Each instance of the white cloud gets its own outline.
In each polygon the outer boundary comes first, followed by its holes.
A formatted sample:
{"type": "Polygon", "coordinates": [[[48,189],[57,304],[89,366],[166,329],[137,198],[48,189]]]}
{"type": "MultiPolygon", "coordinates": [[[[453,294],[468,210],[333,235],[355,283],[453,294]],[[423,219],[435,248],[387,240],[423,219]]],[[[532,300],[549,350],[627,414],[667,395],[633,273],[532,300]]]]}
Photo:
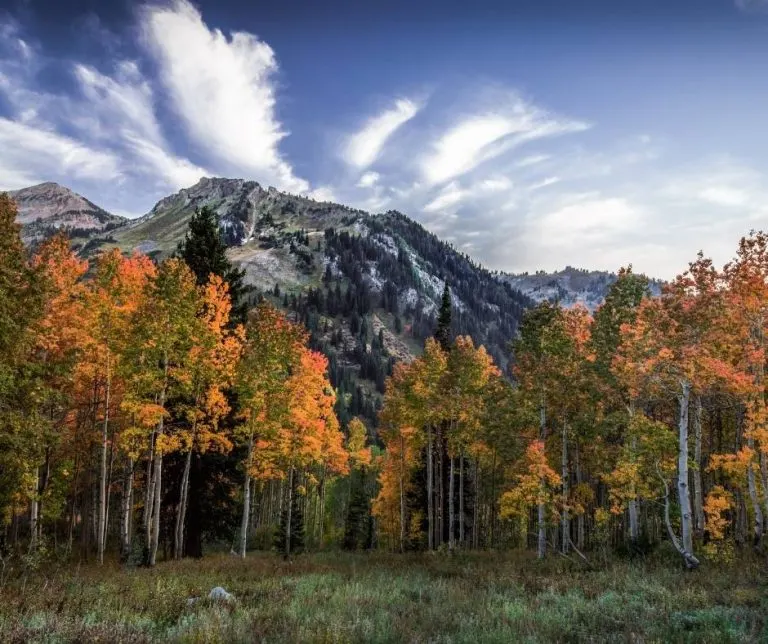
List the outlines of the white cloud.
{"type": "Polygon", "coordinates": [[[481,164],[499,156],[524,142],[587,129],[589,125],[583,122],[559,118],[551,115],[535,106],[515,98],[507,109],[484,112],[465,118],[451,127],[432,145],[432,150],[420,160],[423,179],[432,184],[441,183],[472,171],[481,164]]]}
{"type": "Polygon", "coordinates": [[[422,105],[408,99],[397,99],[394,105],[368,121],[363,128],[348,139],[344,147],[343,156],[347,163],[358,168],[364,168],[370,166],[379,156],[388,139],[403,125],[416,116],[422,105]]]}
{"type": "Polygon", "coordinates": [[[3,151],[0,157],[0,187],[7,189],[20,188],[42,180],[48,180],[53,176],[70,176],[77,179],[111,181],[121,178],[120,160],[110,152],[92,148],[74,139],[54,132],[41,129],[5,118],[0,118],[0,147],[3,151]]]}
{"type": "Polygon", "coordinates": [[[372,187],[377,184],[381,177],[379,173],[372,171],[368,171],[363,174],[360,178],[357,184],[357,187],[366,188],[372,187]]]}
{"type": "Polygon", "coordinates": [[[601,198],[597,196],[593,198],[588,198],[566,206],[545,215],[537,222],[536,228],[544,235],[553,239],[559,239],[566,237],[572,242],[576,241],[574,235],[594,237],[602,237],[629,230],[635,227],[641,218],[637,207],[632,205],[625,198],[601,198]]]}
{"type": "Polygon", "coordinates": [[[702,199],[717,205],[738,207],[747,205],[751,199],[746,191],[726,185],[720,186],[711,186],[703,189],[698,196],[702,199]]]}
{"type": "Polygon", "coordinates": [[[423,210],[427,212],[439,212],[457,204],[467,195],[467,191],[460,188],[458,184],[454,182],[448,185],[430,202],[423,206],[423,210]]]}
{"type": "Polygon", "coordinates": [[[320,202],[337,202],[338,200],[335,195],[332,189],[328,186],[321,186],[306,193],[308,197],[320,202]]]}
{"type": "Polygon", "coordinates": [[[177,190],[191,185],[210,173],[186,159],[175,156],[169,149],[155,115],[152,90],[134,62],[124,61],[119,64],[114,78],[103,75],[93,68],[82,65],[75,65],[74,73],[88,102],[91,119],[86,119],[83,124],[91,135],[111,139],[118,135],[129,150],[150,167],[153,173],[161,178],[168,187],[177,190]],[[94,127],[93,118],[97,119],[98,126],[94,127]]]}
{"type": "Polygon", "coordinates": [[[229,38],[217,29],[209,29],[199,11],[185,0],[176,0],[169,6],[151,5],[144,10],[142,18],[142,33],[160,68],[160,77],[172,100],[172,107],[180,116],[189,134],[202,150],[214,157],[221,165],[252,174],[254,178],[292,192],[305,192],[310,188],[306,181],[295,176],[292,167],[280,156],[279,143],[287,134],[277,119],[274,75],[278,68],[274,52],[269,45],[250,33],[234,31],[229,38]]]}

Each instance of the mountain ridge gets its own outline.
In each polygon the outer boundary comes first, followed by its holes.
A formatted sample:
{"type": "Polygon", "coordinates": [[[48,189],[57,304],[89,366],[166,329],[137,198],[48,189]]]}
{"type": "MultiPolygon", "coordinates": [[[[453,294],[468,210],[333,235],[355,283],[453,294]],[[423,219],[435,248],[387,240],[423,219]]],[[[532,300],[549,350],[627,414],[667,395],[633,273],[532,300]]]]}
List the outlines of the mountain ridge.
{"type": "Polygon", "coordinates": [[[510,341],[514,338],[524,311],[542,299],[555,299],[569,306],[569,293],[594,310],[612,281],[609,273],[568,269],[557,274],[511,275],[488,270],[405,215],[395,210],[374,214],[340,204],[283,192],[251,180],[205,177],[193,185],[161,198],[146,215],[74,236],[73,245],[83,257],[115,246],[125,252],[141,251],[158,259],[172,254],[186,233],[187,225],[196,208],[207,206],[217,213],[230,260],[245,271],[245,282],[251,289],[251,301],[265,297],[310,330],[312,346],[328,356],[331,380],[339,392],[339,413],[342,421],[359,414],[375,427],[385,381],[396,361],[409,360],[420,353],[425,339],[433,334],[444,284],[449,284],[453,306],[452,335],[470,335],[477,345],[483,344],[504,373],[511,374],[510,341]],[[595,277],[585,288],[577,278],[586,274],[595,277]],[[580,288],[591,295],[587,298],[577,292],[580,288]]]}
{"type": "Polygon", "coordinates": [[[9,196],[16,202],[18,209],[17,221],[22,225],[22,237],[25,243],[35,243],[58,231],[65,231],[75,237],[87,237],[93,232],[107,230],[121,225],[127,220],[123,217],[110,213],[79,194],[66,187],[54,182],[45,182],[17,190],[8,192],[9,196]]]}

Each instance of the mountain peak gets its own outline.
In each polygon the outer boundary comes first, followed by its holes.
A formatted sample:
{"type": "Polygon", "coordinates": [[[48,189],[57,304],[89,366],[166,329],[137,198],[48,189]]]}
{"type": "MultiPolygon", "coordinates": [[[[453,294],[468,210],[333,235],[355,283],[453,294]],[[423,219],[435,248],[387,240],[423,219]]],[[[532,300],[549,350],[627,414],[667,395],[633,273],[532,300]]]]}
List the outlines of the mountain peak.
{"type": "Polygon", "coordinates": [[[22,226],[22,235],[25,241],[36,241],[58,230],[71,230],[90,231],[103,230],[121,223],[124,219],[106,211],[72,190],[55,182],[45,182],[8,193],[16,203],[18,210],[17,220],[22,226]]]}

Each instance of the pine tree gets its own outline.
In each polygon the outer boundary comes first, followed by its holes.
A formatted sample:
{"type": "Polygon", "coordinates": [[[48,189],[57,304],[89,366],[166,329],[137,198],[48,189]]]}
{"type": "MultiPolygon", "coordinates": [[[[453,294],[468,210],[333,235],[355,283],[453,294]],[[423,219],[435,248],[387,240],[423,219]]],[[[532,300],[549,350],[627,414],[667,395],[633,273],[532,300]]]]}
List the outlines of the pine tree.
{"type": "Polygon", "coordinates": [[[233,266],[226,256],[226,245],[221,235],[218,214],[208,206],[197,209],[190,220],[186,236],[178,245],[176,254],[185,261],[195,275],[198,284],[203,285],[207,283],[211,274],[221,277],[228,283],[232,306],[231,318],[232,324],[245,323],[247,315],[247,302],[245,296],[246,289],[243,283],[245,272],[233,266]]]}
{"type": "Polygon", "coordinates": [[[443,293],[437,322],[437,326],[434,337],[437,339],[444,351],[449,351],[451,342],[451,329],[452,313],[450,289],[446,281],[443,293]]]}

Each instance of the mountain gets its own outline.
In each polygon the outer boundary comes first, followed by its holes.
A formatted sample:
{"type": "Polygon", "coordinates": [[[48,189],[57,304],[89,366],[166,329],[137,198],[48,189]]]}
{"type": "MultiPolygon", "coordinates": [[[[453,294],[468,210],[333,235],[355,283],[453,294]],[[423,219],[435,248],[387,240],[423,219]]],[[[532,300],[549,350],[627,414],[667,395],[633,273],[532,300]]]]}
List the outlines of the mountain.
{"type": "MultiPolygon", "coordinates": [[[[592,312],[602,304],[609,288],[616,280],[616,273],[601,271],[591,271],[567,266],[564,270],[552,273],[541,271],[531,274],[501,274],[500,278],[536,302],[551,301],[567,308],[580,304],[592,312]]],[[[648,284],[652,294],[660,295],[662,282],[652,278],[648,284]]]]}
{"type": "Polygon", "coordinates": [[[108,231],[93,233],[79,248],[81,254],[90,255],[99,250],[116,246],[127,252],[138,250],[157,257],[168,256],[184,236],[188,221],[196,207],[209,206],[219,214],[231,261],[246,270],[246,281],[252,288],[252,298],[266,297],[307,326],[312,335],[312,345],[329,356],[331,379],[340,392],[340,416],[361,415],[374,423],[385,379],[397,360],[408,360],[420,352],[425,339],[432,335],[445,281],[450,285],[453,303],[453,333],[471,335],[477,344],[483,344],[503,370],[509,367],[509,341],[514,337],[524,309],[534,304],[530,299],[396,210],[376,215],[342,205],[285,193],[240,179],[204,178],[197,184],[160,200],[145,216],[108,231]]]}
{"type": "Polygon", "coordinates": [[[87,237],[94,232],[101,232],[118,226],[126,222],[125,218],[109,213],[82,196],[65,187],[53,182],[47,182],[8,193],[18,206],[18,222],[22,224],[22,237],[26,243],[33,243],[49,236],[56,231],[65,230],[73,237],[87,237]]]}

